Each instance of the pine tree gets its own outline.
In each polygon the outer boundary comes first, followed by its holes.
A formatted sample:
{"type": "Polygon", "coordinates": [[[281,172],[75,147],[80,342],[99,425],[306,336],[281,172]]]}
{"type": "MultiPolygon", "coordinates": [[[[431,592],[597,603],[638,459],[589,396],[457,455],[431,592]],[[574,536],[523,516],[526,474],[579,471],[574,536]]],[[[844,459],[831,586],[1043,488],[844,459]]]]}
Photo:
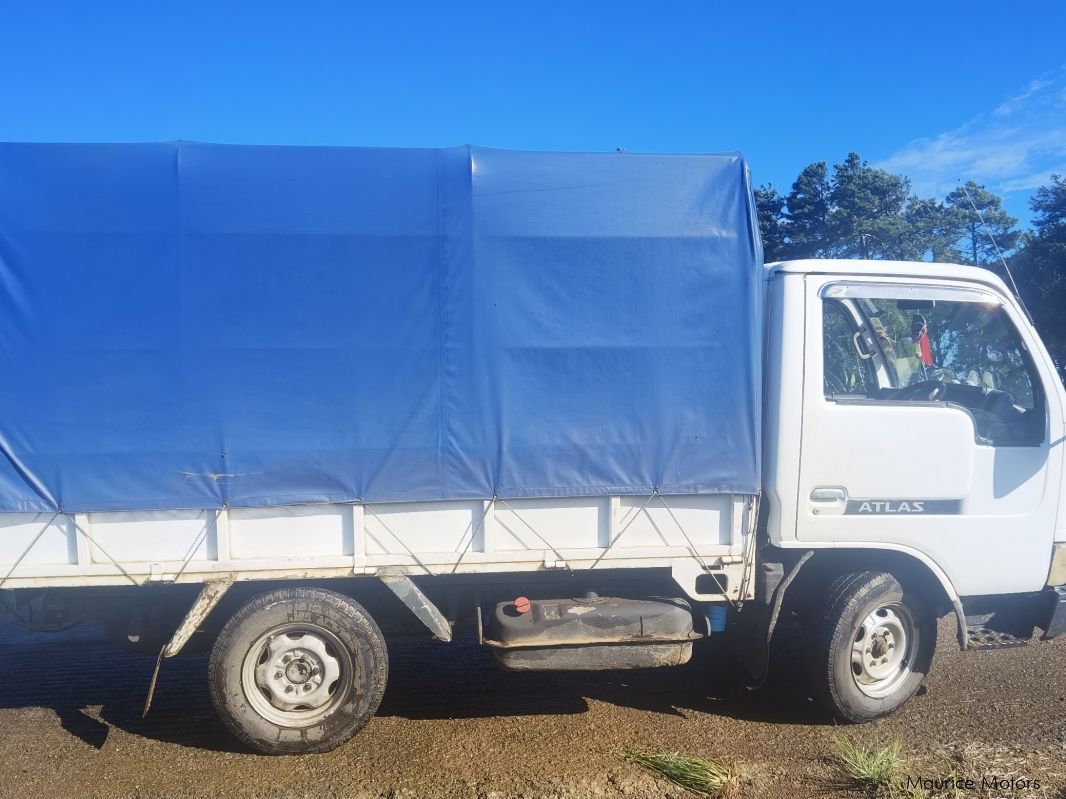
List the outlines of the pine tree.
{"type": "Polygon", "coordinates": [[[1012,260],[1012,267],[1019,284],[1019,289],[1033,317],[1035,325],[1059,370],[1061,375],[1066,375],[1066,302],[1066,176],[1052,175],[1049,184],[1038,189],[1029,202],[1034,214],[1034,234],[1028,237],[1022,248],[1012,260]]]}
{"type": "Polygon", "coordinates": [[[809,165],[800,173],[785,201],[787,216],[785,227],[788,240],[786,251],[790,258],[830,257],[829,220],[831,201],[831,187],[828,176],[828,165],[824,162],[816,162],[809,165]]]}
{"type": "Polygon", "coordinates": [[[907,223],[903,216],[909,193],[909,183],[907,179],[870,166],[852,151],[843,163],[834,166],[831,194],[830,233],[838,254],[844,257],[877,258],[898,257],[898,242],[905,238],[907,223]]]}
{"type": "Polygon", "coordinates": [[[1020,232],[1016,228],[1018,220],[1003,210],[1001,198],[973,181],[969,181],[953,191],[946,197],[946,204],[956,212],[963,228],[964,241],[960,251],[966,263],[985,266],[999,264],[1001,254],[1005,256],[1017,247],[1020,240],[1020,232]]]}
{"type": "Polygon", "coordinates": [[[783,213],[785,200],[772,185],[768,184],[754,189],[759,229],[763,244],[765,261],[770,262],[786,258],[785,249],[786,233],[783,213]]]}

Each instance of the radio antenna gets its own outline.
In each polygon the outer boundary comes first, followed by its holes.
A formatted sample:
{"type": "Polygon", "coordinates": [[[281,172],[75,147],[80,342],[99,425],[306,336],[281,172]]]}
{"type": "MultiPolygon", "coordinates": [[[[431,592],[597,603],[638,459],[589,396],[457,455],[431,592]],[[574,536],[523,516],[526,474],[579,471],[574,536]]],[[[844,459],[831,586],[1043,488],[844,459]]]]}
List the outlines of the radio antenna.
{"type": "Polygon", "coordinates": [[[977,216],[981,226],[991,242],[998,258],[1008,278],[1015,297],[1030,323],[1035,323],[1020,293],[1012,272],[994,235],[983,214],[976,204],[968,189],[966,184],[959,180],[960,187],[977,216]]]}

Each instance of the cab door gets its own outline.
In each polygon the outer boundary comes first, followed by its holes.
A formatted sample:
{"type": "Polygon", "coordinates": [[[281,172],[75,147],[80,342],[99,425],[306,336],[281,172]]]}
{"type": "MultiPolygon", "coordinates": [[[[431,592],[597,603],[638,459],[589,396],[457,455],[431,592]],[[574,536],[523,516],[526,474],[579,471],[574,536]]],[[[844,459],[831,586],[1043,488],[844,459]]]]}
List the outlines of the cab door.
{"type": "Polygon", "coordinates": [[[1061,470],[1062,415],[1057,391],[1049,390],[1040,346],[1013,306],[990,289],[923,280],[806,276],[802,443],[797,504],[797,537],[800,541],[889,547],[922,553],[938,564],[962,596],[1041,590],[1045,583],[1054,534],[1061,470]]]}

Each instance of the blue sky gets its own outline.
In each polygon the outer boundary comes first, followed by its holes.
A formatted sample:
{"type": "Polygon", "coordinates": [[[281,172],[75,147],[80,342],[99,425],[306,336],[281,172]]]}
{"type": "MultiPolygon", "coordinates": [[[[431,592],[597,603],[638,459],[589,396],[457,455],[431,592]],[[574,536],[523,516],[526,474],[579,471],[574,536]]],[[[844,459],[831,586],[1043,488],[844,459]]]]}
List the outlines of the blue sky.
{"type": "Polygon", "coordinates": [[[977,179],[1006,194],[1009,209],[1025,219],[1027,196],[1051,171],[1066,171],[1066,2],[840,2],[513,3],[195,2],[17,3],[4,0],[0,13],[5,33],[0,51],[0,140],[63,141],[128,141],[193,139],[217,142],[421,146],[468,143],[530,149],[667,151],[744,151],[757,179],[786,189],[802,166],[814,160],[838,160],[854,148],[870,161],[908,174],[922,193],[944,193],[959,179],[977,179]]]}

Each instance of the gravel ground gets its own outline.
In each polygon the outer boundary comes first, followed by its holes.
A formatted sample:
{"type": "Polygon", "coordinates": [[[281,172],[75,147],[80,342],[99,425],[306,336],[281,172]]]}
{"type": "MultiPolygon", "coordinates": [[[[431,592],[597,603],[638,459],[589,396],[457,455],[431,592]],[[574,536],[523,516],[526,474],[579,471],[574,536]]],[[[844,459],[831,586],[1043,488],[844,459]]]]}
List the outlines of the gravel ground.
{"type": "Polygon", "coordinates": [[[480,799],[690,796],[619,760],[621,748],[679,750],[729,761],[739,774],[738,796],[789,797],[847,795],[830,781],[833,740],[843,732],[871,745],[901,740],[910,773],[925,777],[997,774],[1041,780],[1039,789],[986,792],[988,796],[1065,796],[1066,763],[1066,639],[998,652],[955,652],[952,626],[944,619],[938,653],[928,688],[896,716],[874,724],[840,730],[827,723],[803,692],[787,635],[780,651],[774,676],[762,690],[751,694],[740,684],[726,659],[708,645],[685,667],[650,672],[519,675],[497,671],[488,653],[467,639],[450,645],[418,642],[393,645],[389,688],[379,714],[357,738],[330,754],[308,757],[268,757],[242,750],[215,717],[207,695],[204,655],[186,655],[164,664],[153,710],[144,721],[139,714],[154,661],[109,648],[95,627],[83,626],[52,636],[24,634],[10,621],[0,624],[3,681],[0,690],[0,795],[7,797],[272,797],[476,797],[480,799]]]}

